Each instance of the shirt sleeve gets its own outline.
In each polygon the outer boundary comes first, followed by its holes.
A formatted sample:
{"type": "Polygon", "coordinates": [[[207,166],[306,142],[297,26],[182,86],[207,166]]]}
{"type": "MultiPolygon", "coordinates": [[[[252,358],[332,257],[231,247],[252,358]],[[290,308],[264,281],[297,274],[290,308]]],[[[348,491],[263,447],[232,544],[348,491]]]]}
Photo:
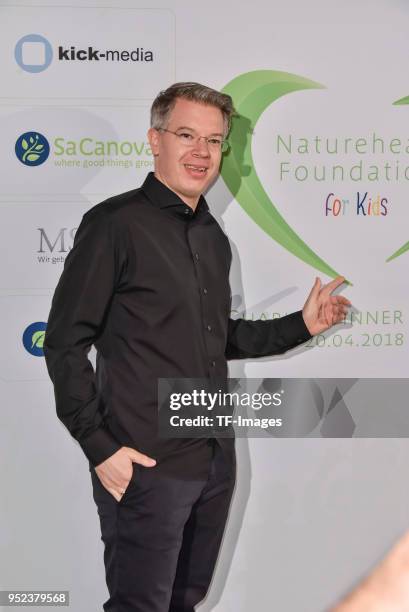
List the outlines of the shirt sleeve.
{"type": "Polygon", "coordinates": [[[282,317],[269,320],[260,320],[252,321],[241,319],[229,319],[228,323],[227,340],[225,355],[228,360],[234,359],[251,358],[281,354],[308,340],[312,337],[305,325],[301,310],[282,317]]]}
{"type": "Polygon", "coordinates": [[[120,271],[120,257],[115,246],[112,216],[103,211],[90,211],[84,215],[76,234],[73,246],[65,261],[64,268],[53,297],[45,335],[44,351],[47,368],[54,387],[57,416],[68,429],[70,433],[79,443],[90,462],[96,466],[117,451],[122,446],[111,434],[104,425],[103,406],[97,392],[95,372],[87,356],[92,345],[99,337],[114,294],[120,271]]]}

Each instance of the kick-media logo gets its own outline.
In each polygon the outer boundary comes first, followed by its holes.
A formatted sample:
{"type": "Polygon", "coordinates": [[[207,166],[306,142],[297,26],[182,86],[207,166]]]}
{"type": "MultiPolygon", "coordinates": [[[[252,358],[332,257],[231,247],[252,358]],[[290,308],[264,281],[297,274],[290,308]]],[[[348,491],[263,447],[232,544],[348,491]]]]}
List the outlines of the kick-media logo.
{"type": "Polygon", "coordinates": [[[53,59],[60,62],[130,62],[154,62],[153,50],[147,50],[142,47],[137,47],[131,50],[105,49],[101,49],[89,44],[83,46],[73,45],[65,45],[56,44],[54,52],[52,45],[44,36],[37,34],[28,34],[19,39],[15,47],[15,58],[18,65],[27,72],[36,73],[46,70],[50,65],[53,59]]]}
{"type": "Polygon", "coordinates": [[[41,35],[37,34],[29,34],[19,39],[15,47],[15,59],[17,63],[24,71],[32,73],[38,73],[47,69],[51,64],[53,57],[53,50],[49,41],[41,35]]]}

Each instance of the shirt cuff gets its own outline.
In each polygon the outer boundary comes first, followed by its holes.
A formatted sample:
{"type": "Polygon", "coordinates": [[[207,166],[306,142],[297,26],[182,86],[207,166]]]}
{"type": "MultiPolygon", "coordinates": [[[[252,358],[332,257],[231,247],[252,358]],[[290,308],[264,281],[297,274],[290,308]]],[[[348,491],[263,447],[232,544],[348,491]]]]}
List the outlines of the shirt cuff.
{"type": "Polygon", "coordinates": [[[82,449],[88,459],[94,467],[95,467],[117,452],[122,446],[103,425],[98,428],[91,435],[79,442],[82,449]]]}
{"type": "Polygon", "coordinates": [[[294,347],[312,338],[312,336],[308,330],[303,318],[302,314],[302,310],[300,310],[282,317],[281,321],[286,323],[283,327],[286,331],[290,332],[291,336],[287,338],[288,344],[294,347]]]}

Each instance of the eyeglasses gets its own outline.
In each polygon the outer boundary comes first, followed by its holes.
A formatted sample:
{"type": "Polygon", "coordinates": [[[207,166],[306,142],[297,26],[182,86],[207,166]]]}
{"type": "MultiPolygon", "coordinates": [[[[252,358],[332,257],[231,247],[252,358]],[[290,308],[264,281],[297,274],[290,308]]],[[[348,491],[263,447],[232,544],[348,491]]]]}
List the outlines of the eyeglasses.
{"type": "Polygon", "coordinates": [[[192,147],[199,143],[201,139],[205,140],[210,150],[225,153],[229,148],[229,142],[220,138],[216,136],[207,137],[203,136],[199,136],[188,132],[180,131],[176,132],[163,128],[158,128],[158,131],[168,132],[174,135],[178,138],[182,145],[189,147],[192,147]]]}

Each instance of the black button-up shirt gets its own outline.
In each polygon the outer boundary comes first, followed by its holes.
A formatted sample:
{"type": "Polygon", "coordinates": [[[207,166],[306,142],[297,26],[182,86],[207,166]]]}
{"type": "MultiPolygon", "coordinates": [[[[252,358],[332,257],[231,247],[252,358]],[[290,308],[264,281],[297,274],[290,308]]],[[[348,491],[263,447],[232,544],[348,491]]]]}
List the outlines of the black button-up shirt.
{"type": "MultiPolygon", "coordinates": [[[[150,172],[141,188],[111,198],[91,208],[83,217],[54,294],[45,337],[44,350],[48,370],[54,385],[57,415],[80,445],[92,465],[98,465],[122,446],[130,446],[156,459],[157,465],[184,474],[199,468],[210,449],[205,439],[162,439],[157,436],[157,378],[207,378],[222,379],[227,377],[227,360],[282,353],[311,337],[299,312],[269,321],[230,320],[230,299],[229,274],[231,251],[227,237],[211,214],[203,195],[194,211],[150,172]],[[97,350],[96,373],[86,355],[93,343],[97,350]]],[[[226,439],[219,442],[232,452],[233,441],[226,439]]]]}

